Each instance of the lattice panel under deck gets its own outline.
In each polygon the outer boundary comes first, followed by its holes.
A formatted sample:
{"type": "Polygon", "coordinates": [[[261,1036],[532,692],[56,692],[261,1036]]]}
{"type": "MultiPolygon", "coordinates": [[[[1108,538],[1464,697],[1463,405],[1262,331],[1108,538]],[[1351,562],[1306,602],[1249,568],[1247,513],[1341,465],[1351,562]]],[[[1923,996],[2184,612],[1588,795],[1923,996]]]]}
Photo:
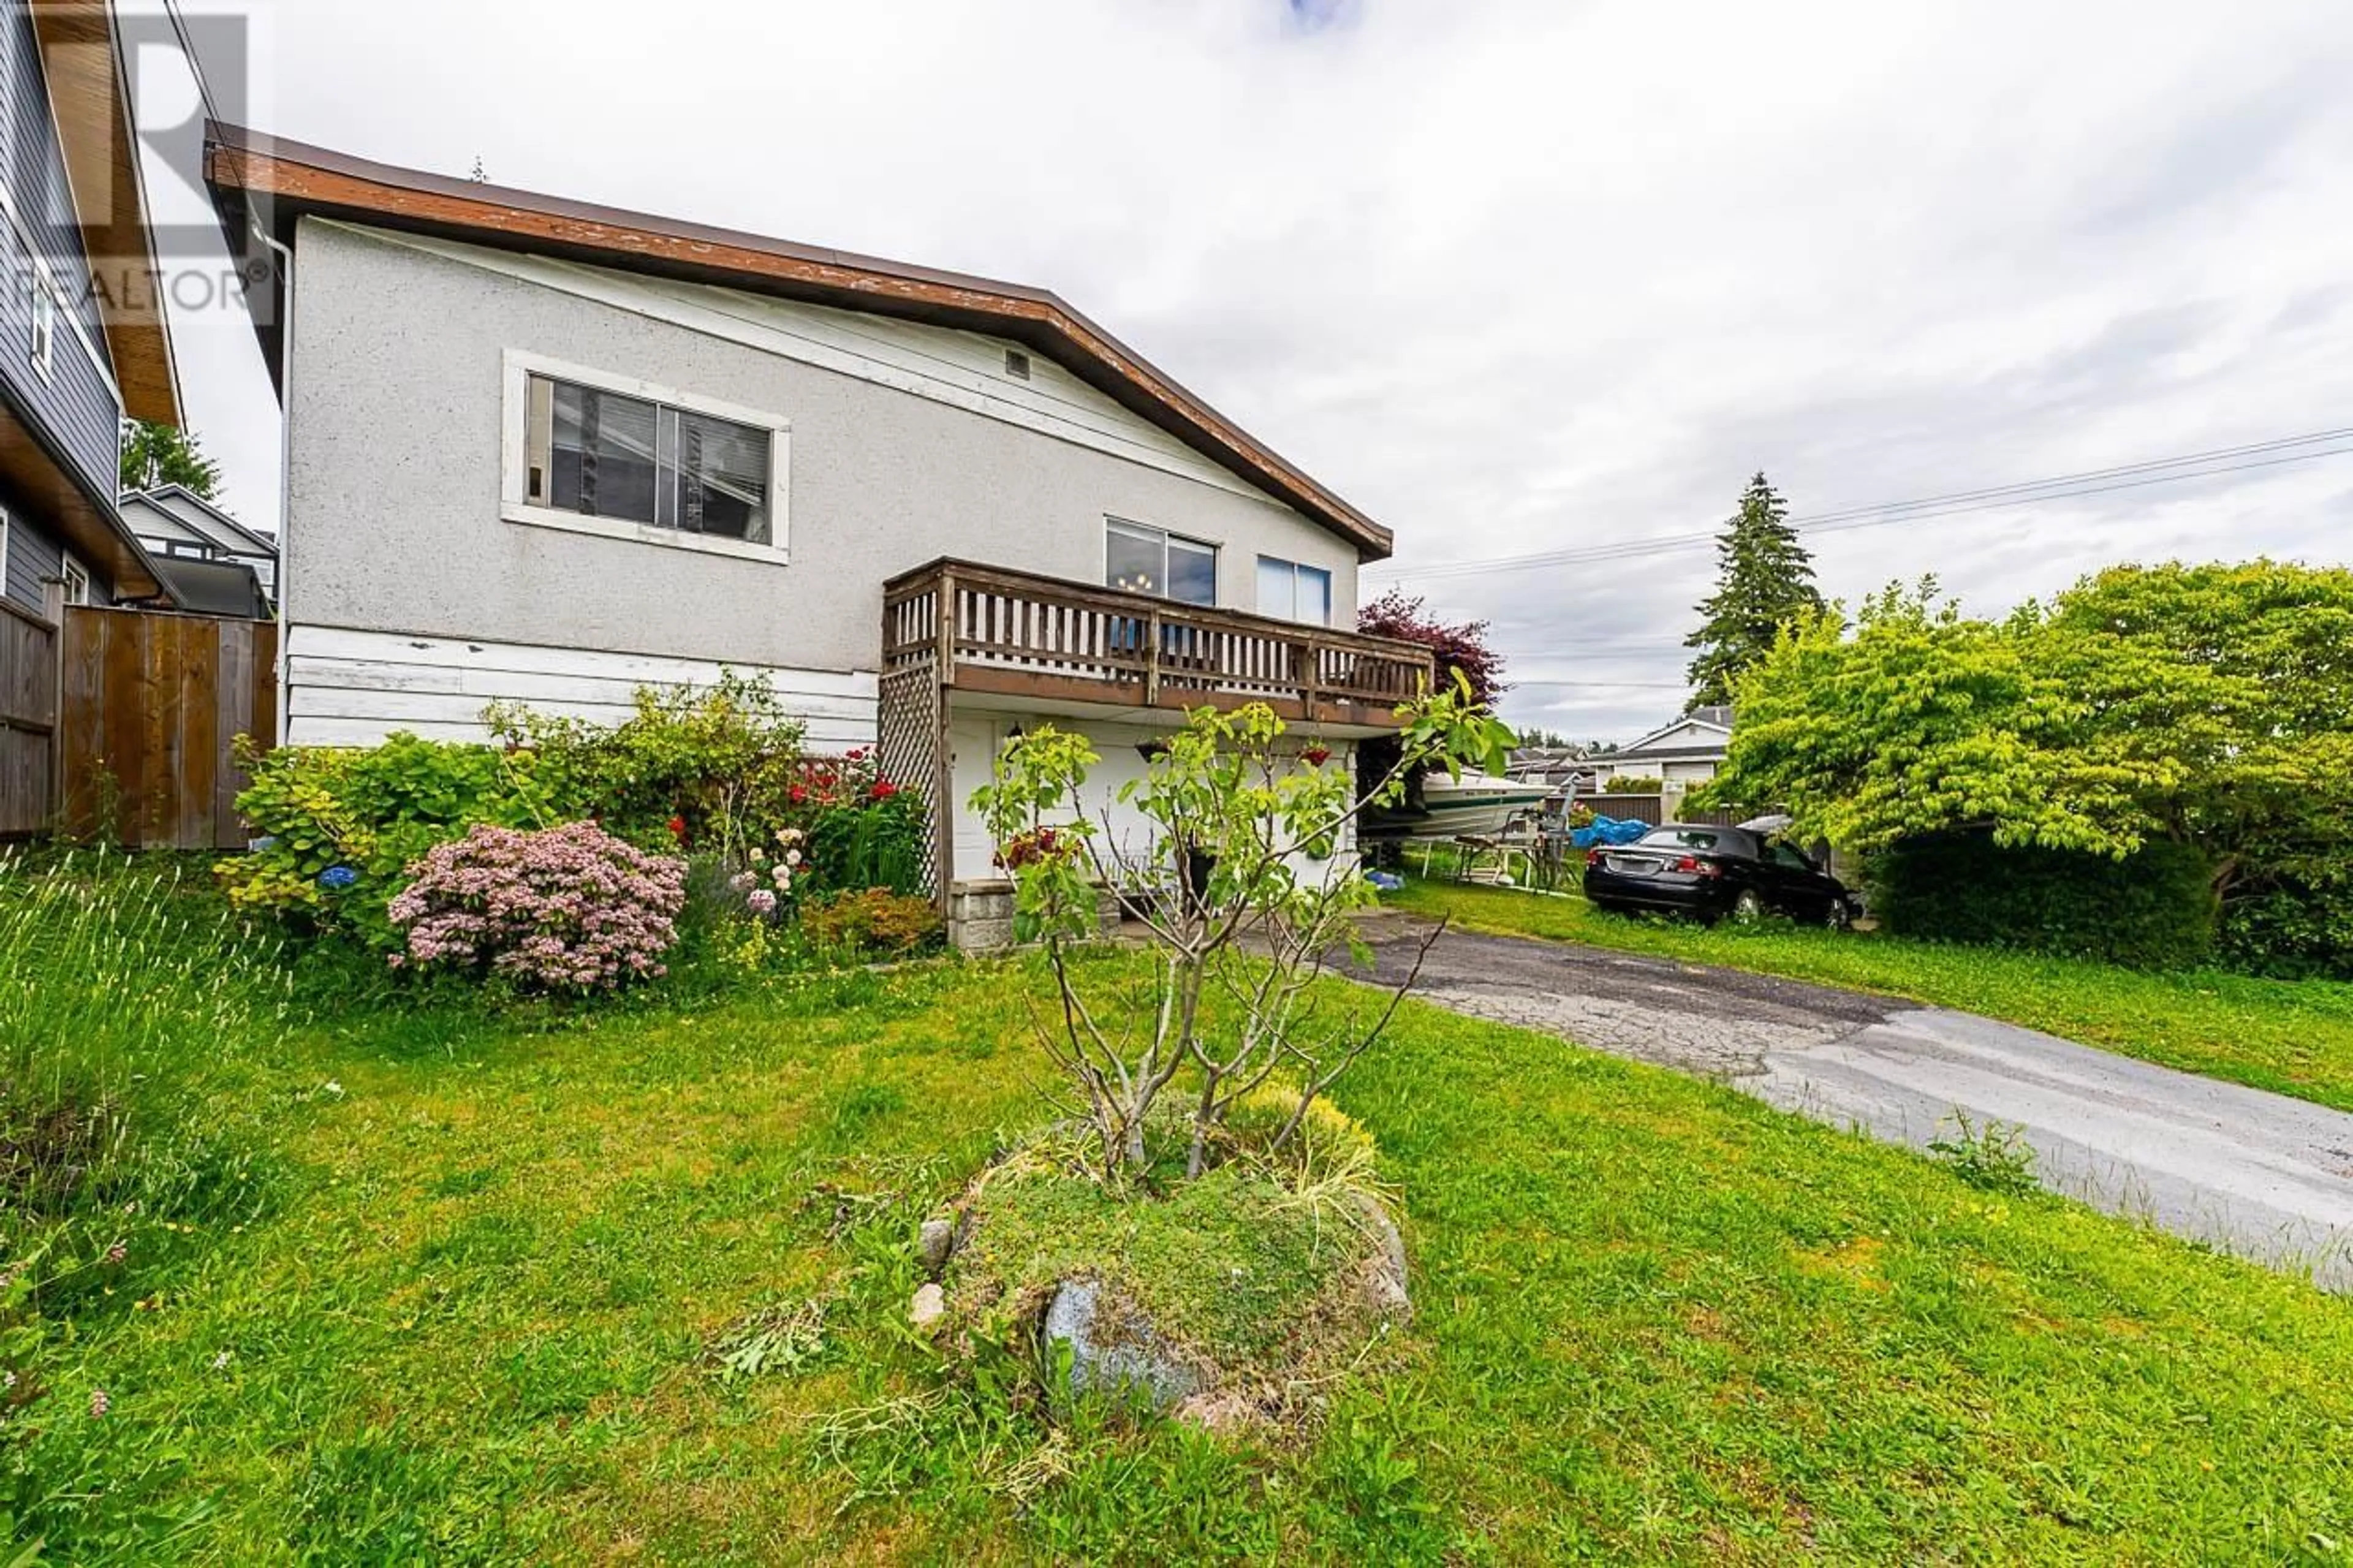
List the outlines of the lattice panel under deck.
{"type": "Polygon", "coordinates": [[[951,829],[953,803],[945,800],[942,781],[944,770],[939,686],[934,669],[928,665],[884,675],[879,684],[878,762],[883,774],[921,797],[928,827],[923,839],[922,862],[926,889],[937,896],[943,892],[946,879],[942,849],[951,829]]]}

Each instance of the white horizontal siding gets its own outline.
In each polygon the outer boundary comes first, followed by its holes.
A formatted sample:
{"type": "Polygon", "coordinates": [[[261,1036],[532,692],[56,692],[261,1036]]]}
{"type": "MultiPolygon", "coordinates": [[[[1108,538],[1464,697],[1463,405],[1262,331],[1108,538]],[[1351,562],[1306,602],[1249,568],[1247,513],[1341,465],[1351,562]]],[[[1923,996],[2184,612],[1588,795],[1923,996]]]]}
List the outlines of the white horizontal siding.
{"type": "Polygon", "coordinates": [[[848,374],[1081,445],[1237,494],[1272,499],[1208,457],[1023,345],[981,334],[779,299],[736,289],[636,275],[549,258],[496,251],[432,237],[370,229],[356,232],[831,371],[848,374]],[[1026,382],[1006,374],[1003,353],[1010,347],[1029,354],[1032,374],[1026,382]]]}
{"type": "Polygon", "coordinates": [[[716,662],[295,625],[288,632],[286,662],[288,738],[292,744],[369,745],[401,729],[435,740],[481,741],[491,738],[482,712],[494,700],[520,703],[537,712],[610,724],[628,719],[639,687],[710,686],[730,667],[744,675],[765,674],[786,710],[804,723],[810,749],[831,752],[875,743],[877,679],[874,673],[720,665],[716,662]]]}

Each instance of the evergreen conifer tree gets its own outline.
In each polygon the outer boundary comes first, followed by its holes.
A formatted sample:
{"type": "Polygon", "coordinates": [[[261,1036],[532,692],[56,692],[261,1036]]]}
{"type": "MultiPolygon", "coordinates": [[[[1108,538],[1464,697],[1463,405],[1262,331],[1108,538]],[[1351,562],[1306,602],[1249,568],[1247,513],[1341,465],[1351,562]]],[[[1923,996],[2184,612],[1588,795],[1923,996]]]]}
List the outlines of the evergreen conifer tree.
{"type": "Polygon", "coordinates": [[[1742,496],[1737,512],[1718,539],[1719,579],[1716,592],[1696,608],[1704,622],[1684,642],[1698,652],[1687,672],[1694,691],[1685,710],[1732,702],[1736,678],[1771,651],[1778,628],[1790,619],[1825,607],[1815,584],[1810,556],[1787,521],[1787,504],[1759,471],[1742,496]]]}

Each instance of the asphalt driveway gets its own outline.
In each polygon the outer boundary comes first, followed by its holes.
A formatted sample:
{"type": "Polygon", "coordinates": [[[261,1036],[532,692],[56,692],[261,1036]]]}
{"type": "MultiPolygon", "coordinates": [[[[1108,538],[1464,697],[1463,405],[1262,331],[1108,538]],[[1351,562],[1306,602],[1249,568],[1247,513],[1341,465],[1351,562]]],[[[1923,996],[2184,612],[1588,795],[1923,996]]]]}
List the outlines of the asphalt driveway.
{"type": "MultiPolygon", "coordinates": [[[[2313,1276],[2328,1289],[2353,1291],[2353,1114],[2144,1063],[1976,1016],[1775,978],[1532,940],[1449,931],[1430,951],[1417,994],[1459,1012],[1552,1033],[1591,1047],[1713,1078],[1786,1110],[1915,1148],[1954,1130],[1956,1114],[2022,1127],[2045,1184],[2097,1206],[2313,1276]]],[[[1401,978],[1429,922],[1390,914],[1366,922],[1379,979],[1401,978]]]]}

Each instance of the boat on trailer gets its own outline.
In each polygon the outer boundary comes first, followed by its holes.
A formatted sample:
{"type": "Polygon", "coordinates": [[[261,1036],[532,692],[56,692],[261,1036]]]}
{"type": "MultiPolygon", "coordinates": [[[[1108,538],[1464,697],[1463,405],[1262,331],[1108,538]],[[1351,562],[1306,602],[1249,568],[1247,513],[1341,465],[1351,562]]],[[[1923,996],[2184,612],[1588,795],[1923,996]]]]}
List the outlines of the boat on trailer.
{"type": "Polygon", "coordinates": [[[1461,837],[1493,837],[1500,835],[1515,816],[1537,809],[1553,793],[1544,784],[1469,771],[1457,777],[1433,771],[1420,783],[1421,810],[1400,809],[1368,816],[1362,829],[1365,837],[1374,838],[1450,840],[1461,837]]]}

